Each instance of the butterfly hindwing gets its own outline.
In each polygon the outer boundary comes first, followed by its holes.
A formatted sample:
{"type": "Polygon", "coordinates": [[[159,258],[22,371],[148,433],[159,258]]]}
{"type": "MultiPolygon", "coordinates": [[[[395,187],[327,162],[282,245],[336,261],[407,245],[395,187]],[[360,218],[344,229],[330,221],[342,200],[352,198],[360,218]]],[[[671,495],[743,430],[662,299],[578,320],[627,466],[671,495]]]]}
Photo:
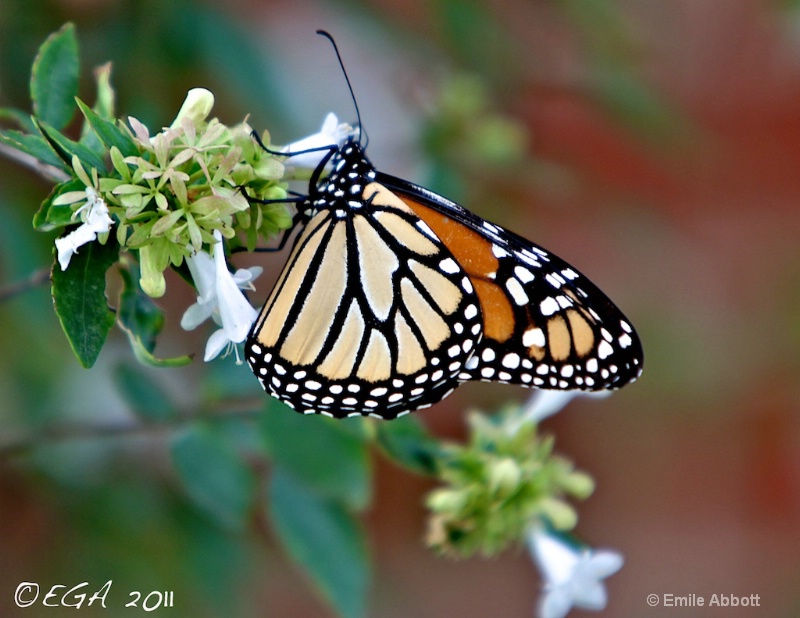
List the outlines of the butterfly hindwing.
{"type": "Polygon", "coordinates": [[[461,380],[488,380],[560,390],[597,390],[617,388],[637,378],[642,368],[641,344],[627,319],[599,289],[575,269],[555,255],[499,226],[485,221],[454,203],[416,185],[379,173],[378,178],[401,198],[432,227],[469,275],[480,301],[484,331],[483,339],[459,376],[461,380]]]}

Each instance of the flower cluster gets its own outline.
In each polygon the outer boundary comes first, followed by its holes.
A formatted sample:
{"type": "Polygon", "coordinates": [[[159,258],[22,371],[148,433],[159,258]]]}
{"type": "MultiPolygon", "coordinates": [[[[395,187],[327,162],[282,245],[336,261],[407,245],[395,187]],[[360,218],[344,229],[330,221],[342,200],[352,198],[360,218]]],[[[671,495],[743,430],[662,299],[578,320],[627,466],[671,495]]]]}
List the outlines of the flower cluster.
{"type": "Polygon", "coordinates": [[[173,123],[153,136],[144,124],[132,117],[119,126],[128,145],[126,156],[116,144],[108,150],[112,168],[104,174],[93,167],[88,174],[78,156],[71,158],[75,175],[84,185],[84,191],[69,190],[53,199],[54,206],[70,205],[77,215],[87,204],[91,205],[85,225],[61,240],[57,248],[62,269],[67,268],[71,254],[81,245],[94,239],[89,232],[107,232],[110,228],[109,215],[116,223],[116,239],[121,247],[138,251],[141,271],[141,287],[150,297],[159,297],[165,293],[164,271],[170,266],[180,266],[186,258],[216,243],[216,231],[233,245],[245,244],[252,250],[259,238],[268,238],[291,226],[291,217],[284,202],[286,195],[283,161],[256,145],[251,136],[252,130],[245,121],[231,128],[214,119],[207,119],[215,100],[209,91],[198,88],[191,91],[173,123]],[[93,223],[91,215],[97,212],[104,214],[103,227],[93,223]],[[97,204],[105,206],[98,211],[97,204]]]}
{"type": "Polygon", "coordinates": [[[515,406],[492,417],[474,413],[470,417],[471,439],[467,445],[448,445],[439,461],[439,477],[446,485],[430,493],[426,502],[433,513],[429,524],[428,543],[444,553],[456,556],[468,556],[478,551],[492,556],[523,537],[532,521],[547,520],[558,529],[569,530],[575,525],[578,516],[564,497],[585,498],[593,491],[593,481],[585,474],[575,470],[570,462],[553,454],[553,439],[536,436],[536,424],[533,419],[523,417],[525,410],[515,406]]]}
{"type": "Polygon", "coordinates": [[[109,147],[110,170],[105,175],[92,166],[88,172],[77,154],[71,158],[74,179],[64,183],[51,202],[52,208],[70,208],[65,225],[81,218],[81,225],[55,241],[60,269],[65,270],[81,246],[94,241],[105,243],[114,225],[118,246],[138,252],[141,289],[151,297],[161,297],[166,291],[165,269],[186,264],[199,295],[196,303],[187,310],[180,325],[190,331],[210,317],[220,328],[209,338],[204,357],[207,362],[243,341],[257,314],[240,290],[253,288],[252,282],[261,272],[260,267],[229,272],[224,246],[254,248],[259,239],[266,240],[291,226],[292,218],[287,207],[287,181],[291,175],[302,176],[317,167],[326,147],[343,143],[354,130],[329,113],[319,132],[282,148],[283,157],[261,147],[252,136],[252,130],[245,122],[230,128],[215,119],[207,120],[215,101],[211,92],[200,88],[191,90],[173,123],[152,137],[146,126],[133,117],[119,127],[121,144],[130,152],[125,156],[118,145],[109,147]]]}
{"type": "Polygon", "coordinates": [[[491,417],[475,413],[470,416],[471,437],[468,445],[446,445],[438,457],[438,478],[445,484],[428,494],[427,505],[431,511],[427,541],[429,545],[447,555],[463,558],[477,552],[492,556],[511,544],[526,540],[532,557],[542,574],[543,592],[537,610],[538,618],[564,618],[573,606],[593,610],[605,608],[606,594],[601,581],[621,568],[622,556],[610,550],[595,551],[565,534],[577,524],[577,514],[566,498],[584,499],[592,493],[595,484],[589,476],[576,470],[569,461],[553,453],[553,439],[537,435],[537,424],[544,418],[557,412],[577,395],[573,392],[537,391],[527,405],[511,407],[491,417]]]}

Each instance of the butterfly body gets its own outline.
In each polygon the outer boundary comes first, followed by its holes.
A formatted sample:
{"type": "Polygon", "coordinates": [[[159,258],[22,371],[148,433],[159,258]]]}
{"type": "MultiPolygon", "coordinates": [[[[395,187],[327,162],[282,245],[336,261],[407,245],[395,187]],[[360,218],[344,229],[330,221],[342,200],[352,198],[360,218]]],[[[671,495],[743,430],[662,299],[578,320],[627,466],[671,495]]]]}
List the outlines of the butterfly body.
{"type": "Polygon", "coordinates": [[[342,417],[364,415],[392,418],[437,403],[465,380],[490,380],[542,388],[596,390],[617,388],[639,377],[642,364],[641,344],[628,321],[602,292],[567,263],[530,242],[419,186],[374,170],[360,144],[352,138],[330,156],[331,174],[319,180],[327,156],[315,173],[302,211],[304,224],[283,271],[246,340],[246,359],[266,391],[300,412],[342,417]]]}

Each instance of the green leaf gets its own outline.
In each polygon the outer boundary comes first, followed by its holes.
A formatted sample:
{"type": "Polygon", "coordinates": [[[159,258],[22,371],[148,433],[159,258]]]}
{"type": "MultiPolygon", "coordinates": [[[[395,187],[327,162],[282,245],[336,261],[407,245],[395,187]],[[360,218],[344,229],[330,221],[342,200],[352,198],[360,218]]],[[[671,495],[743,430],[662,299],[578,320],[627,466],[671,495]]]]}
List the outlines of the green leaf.
{"type": "MultiPolygon", "coordinates": [[[[111,68],[110,62],[94,69],[94,75],[97,86],[97,92],[95,104],[91,109],[96,116],[105,121],[111,123],[113,128],[114,116],[115,94],[110,82],[111,68]]],[[[100,136],[89,121],[83,123],[81,130],[80,142],[99,154],[103,154],[109,148],[101,140],[100,136]]],[[[81,106],[82,102],[76,98],[77,104],[81,106]]]]}
{"type": "Polygon", "coordinates": [[[208,427],[202,426],[193,426],[174,437],[171,444],[171,455],[178,475],[191,500],[224,527],[238,531],[244,528],[253,497],[254,479],[252,472],[232,448],[208,427]]]}
{"type": "Polygon", "coordinates": [[[68,124],[75,111],[74,99],[78,92],[79,67],[78,46],[74,25],[69,23],[48,37],[39,49],[33,65],[30,84],[34,115],[57,129],[62,129],[68,124]]]}
{"type": "Polygon", "coordinates": [[[35,133],[37,130],[31,118],[30,113],[25,111],[14,108],[0,108],[0,120],[9,120],[15,123],[23,130],[27,133],[35,133]]]}
{"type": "Polygon", "coordinates": [[[120,269],[120,273],[123,280],[123,290],[120,296],[120,305],[117,317],[118,324],[126,334],[136,357],[143,364],[159,367],[176,367],[188,365],[192,360],[191,355],[165,359],[157,358],[153,354],[156,344],[156,340],[163,327],[165,319],[163,311],[140,289],[138,266],[131,262],[127,268],[120,269]]]}
{"type": "Polygon", "coordinates": [[[363,508],[370,501],[371,473],[367,446],[361,437],[353,433],[346,420],[335,420],[315,415],[303,416],[280,405],[269,405],[262,418],[262,430],[265,444],[273,459],[296,478],[325,496],[341,500],[354,508],[363,508]]]}
{"type": "Polygon", "coordinates": [[[114,314],[108,305],[105,290],[105,273],[118,259],[119,246],[112,236],[104,246],[94,241],[83,246],[72,257],[67,269],[62,271],[57,261],[52,269],[52,293],[55,310],[70,344],[81,365],[88,369],[93,365],[114,322],[114,314]]]}
{"type": "Polygon", "coordinates": [[[176,417],[176,410],[172,402],[161,386],[139,367],[121,363],[114,368],[113,377],[119,393],[137,416],[146,422],[162,422],[176,417]]]}
{"type": "Polygon", "coordinates": [[[377,423],[376,436],[377,444],[381,447],[384,453],[395,462],[404,467],[421,474],[432,475],[436,473],[436,460],[441,448],[439,442],[430,435],[417,417],[406,416],[389,422],[381,422],[377,423]]]}
{"type": "Polygon", "coordinates": [[[70,204],[55,205],[51,202],[64,193],[75,191],[83,191],[86,187],[79,179],[72,179],[54,187],[48,197],[44,200],[35,214],[33,220],[34,229],[41,231],[48,231],[74,223],[72,219],[74,212],[70,204]]]}
{"type": "Polygon", "coordinates": [[[51,165],[65,171],[71,172],[70,164],[59,157],[47,141],[42,136],[27,134],[14,130],[0,130],[0,142],[24,153],[28,154],[45,164],[51,165]]]}
{"type": "Polygon", "coordinates": [[[138,155],[139,151],[134,142],[129,136],[124,133],[113,123],[103,119],[95,112],[79,99],[76,99],[78,105],[90,126],[107,150],[110,150],[112,146],[116,146],[125,157],[138,155]]]}
{"type": "Polygon", "coordinates": [[[111,83],[111,72],[112,66],[110,62],[95,69],[94,74],[97,85],[97,95],[95,104],[93,110],[103,119],[109,121],[114,121],[115,97],[115,93],[111,83]]]}
{"type": "Polygon", "coordinates": [[[69,139],[53,127],[35,118],[36,125],[44,137],[61,159],[71,167],[72,155],[77,156],[84,165],[85,168],[96,168],[98,172],[105,173],[107,169],[105,164],[101,158],[87,146],[69,139]]]}
{"type": "Polygon", "coordinates": [[[357,519],[339,503],[319,496],[278,466],[273,472],[269,489],[269,508],[274,527],[285,548],[294,561],[305,570],[340,616],[353,618],[364,617],[369,578],[369,568],[366,544],[363,531],[357,519]]]}

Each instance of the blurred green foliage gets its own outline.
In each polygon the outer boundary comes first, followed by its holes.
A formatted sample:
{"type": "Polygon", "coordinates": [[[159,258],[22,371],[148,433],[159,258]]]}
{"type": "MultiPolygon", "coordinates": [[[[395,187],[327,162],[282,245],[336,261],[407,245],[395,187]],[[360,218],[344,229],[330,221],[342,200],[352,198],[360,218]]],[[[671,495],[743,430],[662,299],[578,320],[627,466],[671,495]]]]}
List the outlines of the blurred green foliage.
{"type": "MultiPolygon", "coordinates": [[[[240,436],[258,436],[254,424],[239,416],[206,427],[176,420],[180,412],[192,411],[203,396],[213,401],[216,367],[207,367],[210,378],[204,394],[189,403],[180,385],[198,379],[207,368],[168,369],[167,385],[125,353],[116,361],[123,340],[115,334],[93,373],[78,370],[54,315],[47,285],[16,296],[0,304],[0,348],[16,353],[0,355],[0,395],[2,399],[3,445],[16,444],[0,461],[0,495],[9,512],[47,513],[47,518],[15,535],[7,528],[2,535],[7,558],[0,574],[3,591],[23,576],[46,583],[87,581],[97,589],[110,578],[114,581],[108,607],[117,608],[130,600],[123,591],[174,590],[179,615],[208,616],[241,615],[247,608],[238,591],[252,579],[251,569],[256,562],[265,570],[264,541],[253,543],[254,534],[232,534],[225,529],[247,527],[252,516],[255,477],[239,450],[249,442],[240,436]],[[169,448],[177,477],[167,473],[172,467],[157,463],[169,448]],[[41,540],[47,543],[47,560],[33,560],[41,540]]],[[[281,118],[281,104],[271,94],[268,57],[237,21],[214,7],[192,2],[128,2],[82,7],[61,2],[8,0],[0,13],[0,105],[28,109],[28,78],[35,53],[46,36],[68,21],[76,22],[82,66],[93,67],[112,60],[119,107],[158,127],[173,116],[188,89],[199,82],[216,88],[221,113],[241,116],[250,111],[281,118]]],[[[53,235],[34,233],[29,222],[48,190],[48,183],[8,161],[0,159],[0,202],[4,223],[0,228],[0,280],[7,284],[23,280],[52,261],[53,235]]],[[[119,319],[127,328],[141,359],[153,358],[154,335],[164,324],[164,312],[124,280],[119,319]]],[[[59,130],[71,121],[57,105],[63,91],[77,91],[93,102],[95,96],[90,74],[46,66],[51,57],[44,53],[36,70],[64,76],[58,90],[44,87],[34,93],[39,101],[37,112],[59,130]]],[[[105,615],[85,606],[81,615],[105,615]]],[[[0,605],[5,615],[11,598],[7,595],[0,605]]],[[[6,119],[29,123],[24,114],[6,119]]],[[[167,307],[167,324],[177,316],[167,307]]],[[[71,38],[61,38],[59,44],[72,45],[71,38]]]]}

